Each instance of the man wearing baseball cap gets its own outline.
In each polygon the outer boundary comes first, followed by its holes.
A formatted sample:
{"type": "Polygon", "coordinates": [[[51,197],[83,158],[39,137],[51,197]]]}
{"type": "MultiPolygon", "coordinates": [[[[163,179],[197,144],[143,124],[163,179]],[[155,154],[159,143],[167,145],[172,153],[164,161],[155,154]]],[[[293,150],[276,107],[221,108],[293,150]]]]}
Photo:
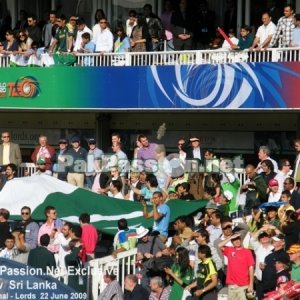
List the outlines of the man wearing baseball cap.
{"type": "Polygon", "coordinates": [[[292,262],[291,279],[296,282],[300,282],[300,244],[293,244],[287,251],[288,255],[289,253],[290,261],[292,262]]]}
{"type": "Polygon", "coordinates": [[[256,288],[257,296],[258,300],[263,299],[265,293],[269,292],[270,291],[275,290],[276,286],[276,281],[277,277],[276,272],[275,263],[278,257],[285,257],[286,259],[290,259],[289,258],[288,254],[284,251],[285,241],[285,235],[281,233],[278,233],[278,234],[272,237],[272,241],[273,245],[274,248],[272,253],[267,256],[266,256],[263,267],[262,268],[262,282],[257,284],[256,288]]]}

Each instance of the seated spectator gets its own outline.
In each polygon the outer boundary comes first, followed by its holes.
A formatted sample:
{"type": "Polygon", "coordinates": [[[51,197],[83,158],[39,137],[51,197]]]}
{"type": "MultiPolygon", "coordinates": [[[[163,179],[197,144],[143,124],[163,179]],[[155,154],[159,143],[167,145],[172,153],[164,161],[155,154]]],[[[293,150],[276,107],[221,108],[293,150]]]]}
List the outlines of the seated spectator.
{"type": "Polygon", "coordinates": [[[224,41],[224,40],[221,35],[219,31],[217,29],[215,32],[215,35],[211,41],[209,45],[209,49],[217,49],[221,48],[224,41]]]}
{"type": "Polygon", "coordinates": [[[14,51],[18,51],[19,46],[17,41],[15,38],[14,34],[12,30],[8,30],[5,35],[6,40],[3,42],[1,42],[0,53],[3,54],[8,55],[13,54],[14,51]]]}
{"type": "Polygon", "coordinates": [[[176,226],[177,230],[177,234],[174,235],[173,239],[173,243],[175,243],[175,245],[179,245],[184,247],[188,245],[190,240],[192,239],[193,233],[192,229],[190,225],[189,217],[185,216],[179,216],[175,221],[176,226]]]}
{"type": "Polygon", "coordinates": [[[187,290],[191,291],[192,295],[198,298],[195,299],[210,299],[212,300],[217,299],[217,293],[216,288],[218,281],[218,274],[215,265],[212,260],[212,256],[211,251],[209,246],[205,245],[200,245],[198,249],[198,256],[200,260],[200,264],[198,265],[197,278],[194,282],[187,286],[187,290]]]}
{"type": "MultiPolygon", "coordinates": [[[[74,45],[74,49],[73,49],[75,52],[83,48],[84,50],[83,43],[83,37],[84,37],[89,40],[87,41],[89,42],[85,41],[85,44],[90,44],[91,39],[92,35],[92,31],[87,26],[84,19],[82,18],[78,18],[76,21],[76,25],[77,29],[75,30],[76,34],[76,37],[74,45]],[[82,35],[86,33],[90,34],[88,35],[82,35]]],[[[93,50],[91,51],[86,51],[91,53],[95,52],[95,45],[92,41],[91,45],[93,45],[93,47],[89,45],[86,48],[86,50],[93,50]]]]}
{"type": "Polygon", "coordinates": [[[130,51],[130,41],[125,32],[123,26],[117,26],[115,31],[114,42],[114,52],[117,53],[122,53],[130,51]]]}
{"type": "Polygon", "coordinates": [[[117,276],[111,273],[106,272],[104,275],[104,282],[107,284],[105,288],[100,294],[97,300],[107,300],[111,299],[116,300],[124,300],[124,295],[121,287],[117,279],[117,276]]]}
{"type": "Polygon", "coordinates": [[[149,291],[144,288],[140,285],[138,284],[138,280],[136,276],[134,275],[126,275],[124,283],[125,287],[124,300],[144,300],[149,298],[149,291]]]}
{"type": "Polygon", "coordinates": [[[164,287],[164,284],[162,278],[158,276],[154,276],[156,277],[152,277],[150,281],[150,285],[151,293],[150,292],[149,300],[165,300],[169,299],[169,297],[171,290],[170,286],[164,287]]]}
{"type": "Polygon", "coordinates": [[[286,220],[282,225],[281,230],[282,232],[285,236],[285,244],[287,250],[291,245],[299,242],[299,234],[300,232],[299,227],[298,216],[296,212],[289,210],[286,213],[286,220]]]}
{"type": "Polygon", "coordinates": [[[184,182],[175,187],[177,188],[178,198],[182,200],[195,200],[194,196],[190,193],[190,184],[188,182],[184,182]]]}
{"type": "Polygon", "coordinates": [[[18,43],[19,48],[17,53],[21,54],[27,52],[31,47],[33,41],[32,40],[28,35],[26,30],[22,30],[18,33],[17,37],[18,43]]]}
{"type": "Polygon", "coordinates": [[[266,220],[268,223],[269,224],[274,226],[279,229],[281,225],[278,216],[277,211],[279,210],[276,207],[270,206],[268,207],[267,207],[266,211],[267,217],[266,215],[266,220]]]}
{"type": "Polygon", "coordinates": [[[0,175],[0,190],[2,190],[6,183],[11,180],[14,179],[17,174],[17,166],[14,164],[13,163],[9,163],[5,168],[5,173],[0,175]]]}
{"type": "MultiPolygon", "coordinates": [[[[138,189],[140,191],[144,184],[140,181],[140,173],[136,172],[131,172],[130,175],[130,180],[129,178],[130,186],[131,186],[138,189]]],[[[139,201],[140,196],[134,192],[134,191],[130,189],[128,194],[127,194],[125,198],[132,201],[139,201]]]]}
{"type": "Polygon", "coordinates": [[[300,246],[297,242],[297,244],[290,245],[292,246],[287,250],[288,255],[289,253],[290,260],[292,264],[291,275],[291,279],[296,282],[300,282],[300,246]]]}
{"type": "Polygon", "coordinates": [[[168,190],[168,195],[166,201],[173,199],[178,199],[178,194],[177,194],[175,189],[173,187],[169,187],[168,190]]]}
{"type": "Polygon", "coordinates": [[[250,229],[250,233],[254,233],[258,231],[263,226],[265,221],[263,212],[260,210],[258,206],[256,206],[251,209],[251,217],[247,223],[250,229]]]}
{"type": "Polygon", "coordinates": [[[10,234],[10,235],[7,236],[4,243],[5,244],[5,248],[0,251],[0,257],[8,259],[12,259],[11,260],[15,258],[17,254],[17,250],[15,247],[15,240],[14,236],[10,234]]]}
{"type": "Polygon", "coordinates": [[[174,281],[173,284],[169,298],[172,299],[181,299],[183,295],[184,291],[184,288],[192,282],[194,276],[193,271],[193,270],[189,264],[189,253],[187,249],[183,247],[180,247],[176,249],[176,255],[175,253],[176,260],[174,264],[169,269],[168,267],[164,269],[164,270],[169,278],[170,279],[174,281]]]}
{"type": "MultiPolygon", "coordinates": [[[[239,40],[235,37],[235,33],[234,29],[229,29],[228,34],[228,36],[230,40],[233,44],[233,45],[237,46],[239,42],[239,40]]],[[[231,46],[228,41],[224,40],[223,44],[222,45],[222,50],[230,50],[232,49],[231,46]]]]}
{"type": "Polygon", "coordinates": [[[284,276],[288,278],[289,281],[290,277],[289,268],[290,262],[289,257],[288,257],[285,255],[278,255],[275,259],[276,278],[276,282],[278,282],[278,279],[282,276],[284,276]]]}
{"type": "Polygon", "coordinates": [[[285,223],[287,219],[286,215],[287,211],[295,211],[294,207],[290,204],[291,195],[289,191],[287,190],[286,190],[282,192],[280,200],[281,202],[285,202],[284,203],[278,210],[278,217],[282,225],[283,224],[285,223]]]}
{"type": "Polygon", "coordinates": [[[269,180],[268,185],[269,196],[268,197],[268,202],[275,202],[279,201],[281,197],[281,193],[279,191],[279,184],[277,180],[273,178],[274,179],[269,180]]]}

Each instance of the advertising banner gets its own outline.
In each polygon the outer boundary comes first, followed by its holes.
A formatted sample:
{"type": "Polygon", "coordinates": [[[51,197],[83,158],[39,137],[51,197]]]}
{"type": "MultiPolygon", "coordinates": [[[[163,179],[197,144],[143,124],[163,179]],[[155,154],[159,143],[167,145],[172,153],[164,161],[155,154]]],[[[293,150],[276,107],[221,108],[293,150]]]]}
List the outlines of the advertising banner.
{"type": "Polygon", "coordinates": [[[300,84],[300,62],[282,63],[243,63],[216,65],[196,65],[125,67],[67,67],[33,68],[26,67],[12,68],[0,68],[0,108],[23,109],[94,109],[98,110],[121,109],[132,110],[149,109],[153,110],[162,109],[172,110],[177,109],[191,110],[200,109],[248,109],[291,109],[300,108],[297,89],[300,84]]]}

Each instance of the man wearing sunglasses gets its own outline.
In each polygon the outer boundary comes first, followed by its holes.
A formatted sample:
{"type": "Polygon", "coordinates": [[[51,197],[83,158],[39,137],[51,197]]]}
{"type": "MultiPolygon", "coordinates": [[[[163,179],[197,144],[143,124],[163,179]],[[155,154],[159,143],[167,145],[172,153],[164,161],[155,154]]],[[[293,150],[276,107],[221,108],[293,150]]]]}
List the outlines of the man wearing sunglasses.
{"type": "Polygon", "coordinates": [[[37,247],[38,241],[38,237],[39,227],[37,223],[32,219],[30,207],[24,205],[21,209],[21,216],[22,220],[18,223],[17,228],[21,229],[25,234],[25,242],[31,250],[37,247]]]}
{"type": "Polygon", "coordinates": [[[16,166],[20,166],[22,159],[21,153],[19,145],[11,142],[10,133],[8,132],[2,132],[1,137],[3,143],[0,146],[0,166],[5,166],[11,163],[15,164],[16,166]]]}

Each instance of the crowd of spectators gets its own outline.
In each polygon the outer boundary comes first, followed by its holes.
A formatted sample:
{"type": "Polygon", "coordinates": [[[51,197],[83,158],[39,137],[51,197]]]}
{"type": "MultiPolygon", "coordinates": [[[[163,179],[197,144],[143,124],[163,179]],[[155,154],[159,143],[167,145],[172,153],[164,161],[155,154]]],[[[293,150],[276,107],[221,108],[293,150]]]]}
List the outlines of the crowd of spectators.
{"type": "MultiPolygon", "coordinates": [[[[210,9],[207,0],[202,0],[191,8],[187,0],[181,0],[175,5],[173,1],[165,0],[163,12],[159,16],[154,13],[150,4],[143,5],[143,13],[140,14],[133,10],[128,11],[128,17],[125,23],[108,20],[105,13],[101,8],[97,10],[95,16],[95,24],[90,29],[82,17],[73,15],[68,17],[55,11],[49,11],[49,21],[45,24],[38,21],[36,15],[24,13],[23,22],[18,22],[13,30],[8,27],[5,33],[5,40],[1,42],[0,53],[8,55],[20,55],[25,63],[31,55],[38,57],[43,53],[55,54],[70,53],[74,55],[85,53],[97,53],[101,54],[114,52],[118,53],[169,50],[215,49],[232,50],[245,50],[256,51],[278,46],[287,47],[296,47],[300,46],[299,29],[300,15],[295,13],[294,9],[291,4],[284,6],[283,15],[277,20],[273,6],[261,15],[261,25],[257,28],[248,24],[240,26],[238,35],[236,32],[237,8],[234,1],[227,1],[227,9],[224,13],[224,24],[216,24],[216,13],[210,9]],[[216,28],[223,27],[222,33],[216,28]],[[117,24],[114,28],[110,24],[117,24]]],[[[91,60],[85,60],[84,65],[92,65],[91,60]]]]}
{"type": "MultiPolygon", "coordinates": [[[[112,293],[118,293],[127,300],[134,294],[137,299],[169,299],[181,299],[183,295],[189,299],[217,299],[218,292],[226,286],[229,299],[269,298],[284,294],[289,295],[291,282],[299,283],[300,231],[298,216],[300,205],[299,181],[300,159],[300,139],[295,139],[294,146],[297,154],[293,168],[289,159],[273,160],[268,146],[260,146],[257,155],[258,165],[247,164],[244,169],[247,179],[241,185],[234,171],[221,168],[222,164],[212,149],[202,150],[200,139],[196,136],[178,139],[178,151],[167,157],[163,145],[149,142],[148,137],[142,133],[136,138],[137,146],[130,160],[122,149],[122,138],[117,132],[111,135],[111,150],[103,151],[98,148],[94,138],[88,139],[88,150],[81,146],[81,139],[77,136],[71,137],[71,148],[66,137],[59,140],[58,150],[48,144],[46,135],[41,137],[30,158],[37,166],[37,170],[32,176],[55,176],[59,179],[106,196],[140,202],[144,218],[153,220],[152,233],[146,227],[129,228],[126,219],[118,220],[118,231],[114,239],[112,256],[117,257],[119,253],[137,247],[136,265],[140,268],[137,275],[130,275],[125,278],[126,291],[124,296],[114,274],[103,274],[107,287],[98,298],[103,299],[112,293]],[[196,199],[208,200],[205,210],[192,216],[180,216],[171,225],[170,220],[171,212],[167,202],[182,199],[182,203],[196,199]],[[141,286],[136,282],[141,278],[141,286]]],[[[97,230],[90,223],[90,216],[83,212],[79,217],[80,226],[61,221],[57,216],[55,207],[46,207],[45,212],[46,222],[40,227],[32,220],[30,207],[24,206],[21,211],[22,220],[11,233],[8,223],[9,213],[5,208],[0,210],[0,245],[2,249],[0,256],[27,263],[32,266],[44,269],[56,266],[82,268],[78,262],[94,259],[98,237],[97,230]]],[[[14,177],[22,161],[20,146],[11,142],[9,132],[3,132],[0,150],[0,161],[5,171],[1,180],[2,188],[14,177]]],[[[84,288],[85,279],[69,275],[69,284],[79,290],[84,288]]]]}

